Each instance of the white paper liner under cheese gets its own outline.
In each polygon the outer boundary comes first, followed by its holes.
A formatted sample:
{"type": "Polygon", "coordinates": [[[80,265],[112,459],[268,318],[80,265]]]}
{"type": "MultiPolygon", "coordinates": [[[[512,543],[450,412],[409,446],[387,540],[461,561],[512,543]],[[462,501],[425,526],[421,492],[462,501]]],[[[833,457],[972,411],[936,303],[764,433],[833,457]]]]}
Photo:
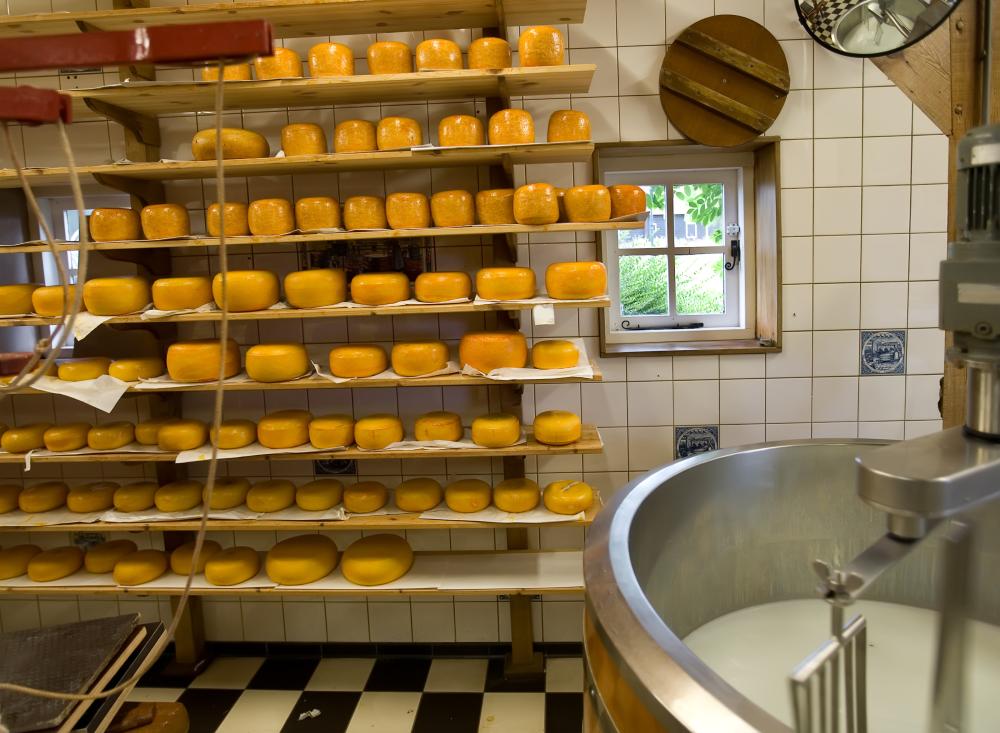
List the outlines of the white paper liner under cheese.
{"type": "MultiPolygon", "coordinates": [[[[153,508],[144,511],[130,512],[120,512],[116,510],[109,510],[100,515],[100,521],[112,523],[149,523],[201,519],[202,506],[200,505],[189,510],[173,512],[162,512],[153,508]]],[[[219,520],[253,520],[265,515],[250,510],[245,506],[241,506],[226,510],[209,510],[208,519],[219,520]]]]}
{"type": "Polygon", "coordinates": [[[104,514],[102,511],[82,513],[71,512],[66,506],[46,512],[36,513],[27,513],[17,510],[0,515],[0,527],[15,527],[46,526],[83,523],[93,523],[101,520],[104,514]]]}
{"type": "Polygon", "coordinates": [[[421,513],[419,518],[428,520],[451,521],[485,522],[503,524],[541,524],[578,521],[584,519],[585,513],[581,512],[573,515],[567,515],[557,514],[540,505],[534,509],[524,512],[517,513],[505,512],[492,505],[481,511],[468,513],[456,512],[442,505],[434,509],[421,513]]]}
{"type": "MultiPolygon", "coordinates": [[[[82,448],[72,451],[64,451],[58,452],[41,449],[34,450],[24,453],[25,471],[30,471],[32,459],[38,457],[61,457],[75,455],[100,455],[124,453],[155,454],[166,453],[155,446],[146,446],[134,443],[113,450],[105,451],[95,450],[88,447],[82,448]]],[[[1,450],[0,455],[12,455],[1,450]]]]}
{"type": "MultiPolygon", "coordinates": [[[[275,449],[267,448],[255,442],[247,446],[236,449],[220,449],[217,453],[219,460],[223,460],[280,454],[304,454],[322,452],[332,452],[346,450],[342,448],[324,449],[315,448],[309,443],[297,447],[282,449],[275,449]]],[[[198,448],[180,452],[177,457],[175,462],[179,464],[206,461],[210,460],[212,449],[211,444],[206,444],[198,448]]]]}
{"type": "MultiPolygon", "coordinates": [[[[81,311],[77,316],[73,325],[73,334],[75,339],[80,340],[84,339],[97,328],[107,321],[117,316],[98,316],[86,311],[81,311]]],[[[142,313],[148,310],[152,306],[148,303],[145,307],[126,315],[132,315],[136,313],[142,313]]]]}
{"type": "Polygon", "coordinates": [[[306,511],[294,505],[281,511],[266,513],[258,513],[257,518],[269,521],[341,521],[346,520],[348,516],[342,505],[338,505],[327,510],[321,511],[306,511]]]}
{"type": "Polygon", "coordinates": [[[151,320],[185,314],[208,312],[217,310],[214,302],[210,301],[192,309],[160,310],[151,307],[140,315],[142,320],[151,320]]]}
{"type": "Polygon", "coordinates": [[[111,412],[124,394],[130,388],[128,383],[106,374],[95,379],[79,381],[68,381],[46,376],[42,376],[34,383],[33,388],[40,391],[71,398],[107,413],[111,412]]]}
{"type": "MultiPolygon", "coordinates": [[[[469,449],[482,449],[482,447],[474,443],[469,436],[471,431],[465,430],[466,437],[459,441],[434,440],[430,441],[405,440],[389,444],[383,451],[397,452],[408,452],[424,450],[469,449]]],[[[526,436],[523,431],[513,446],[521,445],[527,443],[526,436]]],[[[357,448],[362,452],[367,449],[357,448]]]]}
{"type": "MultiPolygon", "coordinates": [[[[469,365],[465,365],[462,369],[462,374],[477,376],[499,381],[564,379],[571,377],[594,378],[594,371],[588,355],[584,341],[580,338],[556,339],[572,342],[578,351],[578,360],[576,366],[568,368],[556,369],[516,368],[499,368],[485,374],[469,365]]],[[[547,339],[534,339],[536,343],[547,339]]]]}
{"type": "Polygon", "coordinates": [[[101,574],[91,574],[82,569],[75,573],[60,579],[47,582],[40,582],[32,581],[26,574],[18,577],[0,581],[0,587],[21,588],[36,587],[40,589],[55,587],[115,587],[116,584],[111,573],[101,574]]]}
{"type": "Polygon", "coordinates": [[[380,373],[370,377],[356,378],[345,378],[334,376],[326,369],[315,363],[313,365],[316,374],[323,379],[335,383],[357,382],[359,387],[364,386],[364,382],[368,380],[402,380],[424,378],[459,373],[461,370],[457,362],[449,361],[445,367],[417,377],[405,377],[396,373],[390,368],[380,373]]]}
{"type": "MultiPolygon", "coordinates": [[[[166,374],[157,377],[149,379],[143,379],[135,384],[134,388],[141,391],[190,387],[200,384],[214,384],[214,382],[203,383],[181,382],[174,381],[166,374]]],[[[224,380],[223,384],[257,384],[245,371],[224,380]]],[[[297,381],[301,379],[306,379],[315,376],[315,371],[310,371],[292,381],[297,381]]],[[[265,383],[260,383],[263,388],[267,388],[265,383]]]]}

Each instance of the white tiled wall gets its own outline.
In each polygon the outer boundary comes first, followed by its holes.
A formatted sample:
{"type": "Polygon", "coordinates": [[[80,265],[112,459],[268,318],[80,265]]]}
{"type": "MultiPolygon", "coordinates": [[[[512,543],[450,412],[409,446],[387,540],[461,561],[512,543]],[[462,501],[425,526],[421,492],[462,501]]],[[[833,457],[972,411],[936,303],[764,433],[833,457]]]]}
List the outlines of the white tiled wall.
{"type": "MultiPolygon", "coordinates": [[[[721,446],[810,437],[909,438],[938,428],[937,387],[943,368],[943,334],[936,329],[936,264],[945,254],[947,140],[871,63],[834,55],[814,45],[799,26],[791,0],[589,0],[586,22],[566,28],[572,62],[595,63],[599,69],[589,94],[523,101],[542,131],[550,111],[569,106],[589,113],[597,142],[678,138],[660,110],[656,76],[667,44],[692,21],[717,13],[739,13],[762,23],[780,40],[790,64],[793,89],[771,134],[781,136],[784,350],[780,354],[714,357],[631,357],[600,360],[604,383],[524,387],[524,420],[543,409],[572,409],[600,427],[607,446],[604,455],[530,458],[526,469],[541,482],[582,475],[608,498],[631,478],[672,458],[675,426],[718,425],[721,446]],[[861,376],[862,330],[903,331],[906,340],[905,367],[900,374],[861,376]]],[[[209,638],[232,640],[439,641],[494,641],[510,637],[505,602],[480,598],[371,600],[358,597],[302,601],[210,600],[204,604],[209,638]]],[[[359,415],[383,409],[409,416],[443,407],[471,416],[487,411],[485,389],[414,389],[240,393],[226,397],[231,413],[252,415],[298,405],[320,413],[354,409],[359,415]]],[[[232,324],[241,344],[300,337],[320,357],[331,343],[429,337],[455,342],[464,331],[483,325],[480,314],[431,318],[368,318],[232,324]]],[[[457,169],[248,179],[230,182],[227,196],[234,199],[335,195],[477,187],[476,171],[457,169]]],[[[481,100],[230,113],[226,123],[263,132],[277,150],[280,127],[290,121],[317,121],[329,129],[342,119],[402,114],[420,119],[433,140],[437,119],[456,112],[485,114],[481,100]]],[[[167,614],[167,605],[123,599],[34,600],[0,600],[0,622],[5,630],[134,608],[167,614]]],[[[392,484],[413,475],[500,477],[498,460],[360,461],[359,472],[392,484]]],[[[18,398],[0,405],[0,421],[26,422],[34,416],[103,420],[136,418],[130,402],[108,417],[50,398],[18,398]]],[[[521,241],[518,256],[540,274],[551,261],[594,257],[592,236],[556,234],[521,241]]],[[[549,641],[580,640],[581,600],[547,599],[535,604],[536,635],[549,641]]],[[[115,124],[83,120],[71,128],[80,162],[100,162],[121,157],[122,143],[115,124]]],[[[407,532],[416,549],[502,549],[503,531],[407,532]]],[[[597,354],[597,312],[560,310],[553,326],[525,327],[528,337],[579,336],[597,354]]],[[[437,243],[438,268],[474,269],[490,262],[491,250],[476,239],[447,238],[437,243]]],[[[194,130],[213,124],[209,115],[185,115],[163,119],[163,157],[186,157],[194,130]]],[[[263,267],[283,273],[303,265],[292,247],[263,247],[234,255],[230,267],[263,267]]],[[[590,183],[590,164],[533,166],[516,172],[519,180],[546,180],[562,185],[590,183]]],[[[190,207],[194,226],[201,227],[204,207],[215,199],[211,185],[187,181],[169,185],[169,198],[190,207]]],[[[59,162],[50,129],[25,129],[24,148],[32,165],[59,162]]],[[[581,530],[532,531],[533,547],[580,547],[581,530]]],[[[177,254],[175,270],[200,273],[215,266],[209,254],[177,254]]],[[[76,463],[72,475],[139,476],[141,469],[113,465],[102,469],[76,463]]],[[[306,461],[274,463],[273,472],[306,481],[313,467],[306,461]]],[[[265,548],[281,537],[266,532],[241,534],[238,541],[265,548]]],[[[11,12],[49,10],[49,0],[10,0],[11,12]]],[[[81,80],[54,76],[30,79],[38,86],[67,87],[81,80]]],[[[229,472],[260,476],[267,463],[229,464],[229,472]]],[[[96,0],[51,0],[52,9],[93,8],[96,0]]],[[[186,411],[208,415],[205,396],[185,395],[186,411]]],[[[347,38],[360,60],[375,35],[347,38]]],[[[60,475],[60,467],[39,465],[31,478],[60,475]]],[[[303,54],[317,39],[284,42],[303,54]]],[[[190,336],[212,335],[210,325],[185,328],[190,336]]],[[[427,34],[379,34],[415,43],[427,34]]],[[[190,78],[190,70],[169,70],[161,78],[190,78]]],[[[449,34],[465,46],[473,33],[460,31],[449,34]]],[[[50,543],[67,539],[40,533],[31,539],[50,543]]],[[[354,536],[333,533],[342,547],[354,536]]],[[[154,5],[183,4],[183,0],[153,0],[154,5]]],[[[218,533],[220,542],[233,543],[233,533],[218,533]]],[[[0,546],[15,539],[0,535],[0,546]]]]}

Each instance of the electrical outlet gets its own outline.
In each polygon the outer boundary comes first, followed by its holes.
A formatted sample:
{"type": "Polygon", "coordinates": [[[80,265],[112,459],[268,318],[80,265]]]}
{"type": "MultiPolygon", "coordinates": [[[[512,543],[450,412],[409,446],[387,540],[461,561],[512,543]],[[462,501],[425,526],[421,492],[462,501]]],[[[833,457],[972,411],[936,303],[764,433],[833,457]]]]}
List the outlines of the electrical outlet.
{"type": "Polygon", "coordinates": [[[332,475],[339,476],[356,473],[356,463],[354,460],[334,459],[314,460],[314,472],[316,476],[325,475],[332,475]]]}

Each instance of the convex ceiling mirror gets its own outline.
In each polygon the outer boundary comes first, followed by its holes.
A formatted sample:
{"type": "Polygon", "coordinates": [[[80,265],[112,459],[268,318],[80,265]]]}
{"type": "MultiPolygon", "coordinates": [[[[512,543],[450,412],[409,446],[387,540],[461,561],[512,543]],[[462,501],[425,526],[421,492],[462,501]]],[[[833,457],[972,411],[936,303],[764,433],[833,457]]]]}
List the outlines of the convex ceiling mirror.
{"type": "Polygon", "coordinates": [[[961,0],[795,0],[798,15],[802,24],[814,39],[826,48],[844,55],[859,57],[872,57],[886,55],[900,51],[918,42],[937,28],[957,6],[961,0]]]}

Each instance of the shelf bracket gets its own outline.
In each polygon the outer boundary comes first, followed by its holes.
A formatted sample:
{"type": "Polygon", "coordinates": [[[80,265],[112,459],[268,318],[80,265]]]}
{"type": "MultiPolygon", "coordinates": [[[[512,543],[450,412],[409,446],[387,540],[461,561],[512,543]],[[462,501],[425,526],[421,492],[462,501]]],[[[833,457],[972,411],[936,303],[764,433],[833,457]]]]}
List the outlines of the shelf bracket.
{"type": "Polygon", "coordinates": [[[159,147],[161,140],[159,125],[156,118],[138,114],[99,100],[88,98],[84,100],[87,107],[96,113],[112,120],[133,133],[138,141],[147,146],[159,147]]]}
{"type": "Polygon", "coordinates": [[[94,173],[93,177],[100,184],[129,194],[135,197],[144,205],[165,201],[165,195],[162,183],[154,181],[133,178],[111,174],[100,174],[94,173]]]}

